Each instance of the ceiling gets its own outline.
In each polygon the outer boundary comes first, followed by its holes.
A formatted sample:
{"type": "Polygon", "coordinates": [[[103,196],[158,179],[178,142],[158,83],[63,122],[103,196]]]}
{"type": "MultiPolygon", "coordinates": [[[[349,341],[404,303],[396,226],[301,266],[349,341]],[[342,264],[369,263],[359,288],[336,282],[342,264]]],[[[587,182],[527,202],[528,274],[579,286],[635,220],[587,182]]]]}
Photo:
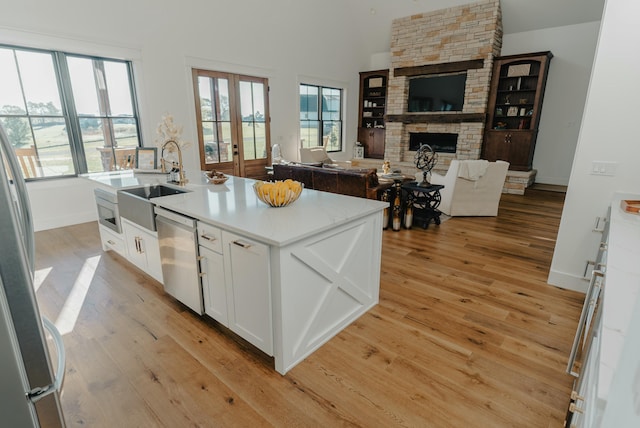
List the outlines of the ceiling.
{"type": "Polygon", "coordinates": [[[510,34],[540,29],[564,26],[596,21],[601,19],[605,0],[501,0],[501,5],[503,16],[503,29],[505,34],[510,34]]]}
{"type": "MultiPolygon", "coordinates": [[[[605,0],[500,0],[503,18],[503,28],[504,34],[512,34],[548,28],[579,24],[588,22],[599,21],[601,18],[605,0]]],[[[378,52],[388,51],[390,37],[391,23],[393,19],[476,2],[472,0],[343,0],[350,12],[355,31],[362,36],[366,35],[367,41],[378,52]]]]}

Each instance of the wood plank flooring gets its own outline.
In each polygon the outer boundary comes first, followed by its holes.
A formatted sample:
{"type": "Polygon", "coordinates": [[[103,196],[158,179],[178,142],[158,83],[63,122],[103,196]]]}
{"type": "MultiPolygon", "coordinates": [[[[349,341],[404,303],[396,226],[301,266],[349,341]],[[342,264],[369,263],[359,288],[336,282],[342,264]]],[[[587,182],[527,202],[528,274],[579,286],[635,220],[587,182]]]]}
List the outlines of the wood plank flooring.
{"type": "Polygon", "coordinates": [[[283,377],[273,370],[273,361],[208,319],[194,314],[163,292],[161,285],[114,254],[101,252],[96,222],[36,233],[37,267],[43,280],[37,294],[43,314],[67,328],[64,337],[68,358],[62,401],[68,427],[346,427],[562,427],[572,380],[564,371],[584,295],[546,285],[564,197],[564,193],[530,190],[523,196],[503,194],[498,218],[453,218],[439,225],[397,232],[384,231],[380,303],[283,377]]]}

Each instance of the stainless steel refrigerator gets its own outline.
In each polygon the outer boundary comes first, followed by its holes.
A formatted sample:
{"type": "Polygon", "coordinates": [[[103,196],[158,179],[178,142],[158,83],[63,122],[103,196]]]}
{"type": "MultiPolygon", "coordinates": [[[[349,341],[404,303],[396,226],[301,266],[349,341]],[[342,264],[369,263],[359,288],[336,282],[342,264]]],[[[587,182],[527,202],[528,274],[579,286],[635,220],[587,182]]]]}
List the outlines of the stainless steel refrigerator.
{"type": "Polygon", "coordinates": [[[56,428],[65,426],[60,404],[59,394],[64,374],[65,356],[62,339],[52,323],[41,316],[36,299],[33,280],[34,268],[34,233],[26,187],[19,165],[5,132],[0,125],[0,426],[21,428],[36,427],[56,428]],[[55,374],[45,334],[45,329],[50,333],[57,352],[55,374]]]}

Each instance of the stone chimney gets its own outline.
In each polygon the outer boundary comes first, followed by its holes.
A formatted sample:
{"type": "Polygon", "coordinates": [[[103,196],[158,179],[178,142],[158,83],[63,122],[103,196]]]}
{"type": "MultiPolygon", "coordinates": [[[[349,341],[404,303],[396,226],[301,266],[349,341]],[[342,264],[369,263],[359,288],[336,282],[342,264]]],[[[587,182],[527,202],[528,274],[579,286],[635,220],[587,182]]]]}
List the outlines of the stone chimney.
{"type": "Polygon", "coordinates": [[[441,153],[439,166],[446,168],[451,159],[480,159],[493,59],[500,54],[502,43],[502,26],[500,0],[488,0],[480,2],[397,19],[392,22],[391,45],[391,64],[387,97],[385,157],[393,164],[412,164],[415,152],[408,149],[410,132],[458,134],[456,153],[441,153]],[[467,72],[464,102],[461,112],[448,111],[438,112],[408,113],[408,100],[409,80],[419,76],[442,75],[467,72]]]}

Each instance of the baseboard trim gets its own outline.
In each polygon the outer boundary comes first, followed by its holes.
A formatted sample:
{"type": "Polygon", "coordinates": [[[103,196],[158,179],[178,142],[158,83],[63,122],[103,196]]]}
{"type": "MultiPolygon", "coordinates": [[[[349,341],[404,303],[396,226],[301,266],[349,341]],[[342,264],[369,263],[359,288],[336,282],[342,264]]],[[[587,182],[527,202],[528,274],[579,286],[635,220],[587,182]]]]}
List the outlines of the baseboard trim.
{"type": "Polygon", "coordinates": [[[34,219],[34,230],[35,232],[52,229],[90,222],[97,221],[95,210],[82,213],[75,213],[68,215],[61,216],[53,218],[49,217],[40,220],[34,219]]]}
{"type": "Polygon", "coordinates": [[[551,285],[561,288],[580,292],[585,293],[588,287],[589,281],[584,278],[569,274],[555,271],[550,271],[547,282],[551,285]]]}

